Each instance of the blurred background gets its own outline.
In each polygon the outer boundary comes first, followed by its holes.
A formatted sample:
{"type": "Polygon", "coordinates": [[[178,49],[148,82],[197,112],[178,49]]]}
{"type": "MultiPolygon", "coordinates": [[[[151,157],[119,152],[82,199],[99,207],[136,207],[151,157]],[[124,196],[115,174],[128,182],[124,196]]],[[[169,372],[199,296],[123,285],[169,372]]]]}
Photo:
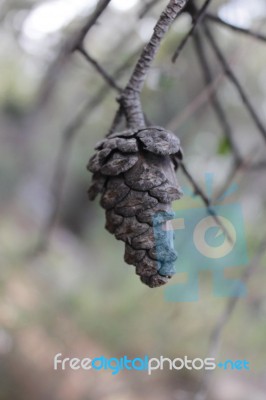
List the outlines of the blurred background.
{"type": "MultiPolygon", "coordinates": [[[[132,267],[123,262],[124,245],[104,230],[104,213],[97,202],[90,203],[86,197],[91,175],[86,171],[86,165],[95,145],[108,131],[117,107],[116,94],[80,53],[66,54],[66,44],[95,10],[97,0],[0,0],[0,132],[0,263],[0,400],[62,399],[67,400],[103,399],[108,400],[163,399],[190,400],[200,390],[204,377],[202,371],[156,371],[150,377],[144,372],[123,371],[113,377],[110,371],[53,371],[53,356],[60,352],[66,357],[141,357],[147,354],[151,357],[207,357],[210,353],[210,336],[228,304],[228,299],[214,297],[210,270],[200,273],[200,300],[192,303],[174,303],[164,301],[164,288],[150,289],[141,284],[132,267]],[[77,122],[76,118],[83,109],[82,119],[77,122]]],[[[260,243],[264,239],[266,215],[265,140],[252,121],[235,89],[221,72],[221,68],[210,48],[206,46],[210,67],[214,76],[214,85],[232,128],[234,140],[243,160],[257,167],[237,169],[232,181],[238,183],[238,191],[228,200],[241,204],[244,215],[248,253],[256,268],[248,281],[248,295],[239,301],[221,333],[219,355],[223,359],[245,359],[251,362],[251,371],[216,371],[211,377],[209,400],[264,400],[266,392],[266,339],[265,257],[260,243]]],[[[149,73],[142,96],[143,105],[148,118],[156,124],[170,127],[180,138],[184,149],[186,165],[200,187],[205,191],[205,172],[214,173],[214,184],[211,195],[215,196],[222,191],[234,167],[234,155],[213,112],[191,39],[174,65],[171,61],[173,52],[190,27],[191,19],[186,13],[178,18],[165,39],[149,73]]],[[[84,47],[112,76],[121,65],[126,64],[117,81],[122,86],[126,84],[142,47],[149,39],[156,21],[167,2],[162,0],[146,11],[147,2],[136,0],[112,0],[85,38],[84,47]]],[[[266,43],[210,22],[213,33],[242,84],[262,122],[266,125],[266,43]]],[[[266,4],[264,0],[216,0],[211,6],[211,11],[232,24],[266,34],[266,4]]],[[[185,198],[173,208],[192,207],[191,200],[185,198]]],[[[179,171],[181,184],[189,188],[190,184],[179,171]]],[[[242,276],[242,266],[230,272],[234,276],[242,276]]],[[[194,198],[193,207],[202,207],[201,198],[194,198]]],[[[178,283],[181,277],[177,274],[170,283],[178,283]]]]}

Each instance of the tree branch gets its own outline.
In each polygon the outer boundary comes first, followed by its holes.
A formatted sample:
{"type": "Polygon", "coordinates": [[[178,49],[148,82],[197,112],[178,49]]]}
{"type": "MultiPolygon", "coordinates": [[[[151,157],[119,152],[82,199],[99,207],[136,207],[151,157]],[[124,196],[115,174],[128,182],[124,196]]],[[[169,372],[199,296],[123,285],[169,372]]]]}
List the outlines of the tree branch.
{"type": "Polygon", "coordinates": [[[226,227],[224,225],[211,206],[211,199],[208,198],[197,183],[196,181],[189,172],[184,163],[184,162],[180,161],[179,164],[184,174],[193,186],[195,193],[195,195],[199,195],[200,197],[203,201],[207,209],[208,213],[212,216],[214,220],[221,229],[229,241],[230,243],[234,243],[232,238],[226,227]]]}
{"type": "Polygon", "coordinates": [[[122,92],[123,88],[118,85],[112,77],[113,76],[109,75],[107,71],[92,57],[89,54],[82,46],[83,45],[79,45],[77,48],[77,49],[85,58],[96,70],[102,77],[106,82],[108,85],[114,89],[119,92],[122,92]]]}
{"type": "Polygon", "coordinates": [[[212,0],[206,0],[201,9],[192,16],[192,26],[191,28],[185,36],[177,48],[172,57],[172,63],[176,62],[177,59],[181,52],[185,46],[189,38],[193,35],[195,30],[198,25],[202,20],[209,5],[211,1],[212,0]]]}
{"type": "Polygon", "coordinates": [[[40,93],[36,107],[39,107],[46,101],[50,94],[58,77],[62,73],[62,68],[68,60],[70,54],[80,45],[81,45],[85,37],[90,30],[95,24],[110,2],[112,0],[100,0],[97,5],[94,12],[90,15],[88,17],[83,26],[80,27],[76,33],[65,41],[57,57],[54,61],[50,66],[44,79],[40,89],[40,93]]]}
{"type": "MultiPolygon", "coordinates": [[[[228,141],[233,152],[235,159],[237,163],[241,161],[241,157],[237,146],[234,141],[233,137],[233,133],[230,125],[225,111],[222,105],[219,100],[218,96],[214,90],[210,94],[209,98],[212,105],[217,118],[228,141]]],[[[207,60],[207,57],[205,49],[200,36],[199,32],[195,32],[193,38],[195,48],[206,86],[212,83],[214,79],[211,69],[207,60]]]]}
{"type": "MultiPolygon", "coordinates": [[[[45,249],[48,244],[51,233],[57,221],[60,208],[67,166],[74,138],[85,120],[101,102],[102,100],[113,86],[111,86],[109,81],[96,93],[94,97],[90,98],[66,127],[63,132],[60,147],[58,153],[51,183],[51,187],[50,191],[53,197],[53,204],[51,212],[41,229],[36,247],[33,251],[33,255],[45,249]]],[[[111,79],[115,81],[117,79],[131,66],[133,60],[139,54],[140,50],[138,49],[120,66],[116,70],[111,79]]]]}
{"type": "Polygon", "coordinates": [[[264,35],[258,32],[252,30],[239,27],[223,20],[216,15],[210,13],[206,13],[206,16],[209,21],[219,24],[234,31],[244,34],[258,40],[260,40],[264,42],[266,41],[266,35],[264,35]]]}
{"type": "Polygon", "coordinates": [[[127,120],[129,126],[136,127],[145,126],[145,120],[144,118],[140,100],[140,94],[144,84],[146,77],[163,38],[174,20],[187,4],[188,0],[170,0],[155,26],[153,34],[149,42],[145,47],[137,63],[129,81],[120,98],[120,101],[124,108],[127,120]]]}
{"type": "Polygon", "coordinates": [[[216,42],[207,24],[204,21],[202,25],[206,37],[222,67],[229,80],[230,80],[235,87],[239,94],[242,100],[244,105],[248,111],[250,115],[258,129],[261,133],[266,142],[266,129],[265,127],[250,101],[248,96],[244,90],[240,82],[233,71],[216,42]]]}
{"type": "Polygon", "coordinates": [[[83,42],[86,36],[90,29],[94,26],[98,19],[109,4],[111,0],[99,0],[99,1],[94,12],[81,28],[77,33],[74,38],[72,38],[71,42],[70,51],[75,51],[83,42]]]}
{"type": "MultiPolygon", "coordinates": [[[[219,317],[211,333],[209,342],[209,346],[207,356],[212,358],[216,358],[218,354],[222,335],[224,329],[226,325],[230,319],[236,307],[239,300],[239,286],[235,289],[234,297],[230,297],[223,312],[219,317]]],[[[260,265],[265,254],[266,250],[266,241],[264,238],[260,244],[256,253],[256,254],[248,267],[243,271],[241,281],[246,284],[256,271],[260,265]]],[[[205,371],[203,379],[203,383],[201,388],[194,398],[194,400],[207,400],[210,386],[210,378],[212,375],[211,371],[205,371]]]]}

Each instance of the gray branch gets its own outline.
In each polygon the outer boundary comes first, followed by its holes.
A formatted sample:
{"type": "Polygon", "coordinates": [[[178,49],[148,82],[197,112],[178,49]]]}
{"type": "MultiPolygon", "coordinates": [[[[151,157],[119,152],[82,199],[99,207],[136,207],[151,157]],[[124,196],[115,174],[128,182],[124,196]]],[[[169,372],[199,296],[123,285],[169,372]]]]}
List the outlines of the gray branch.
{"type": "MultiPolygon", "coordinates": [[[[229,122],[227,118],[226,112],[221,103],[215,91],[212,91],[209,98],[218,121],[229,143],[234,155],[236,162],[238,162],[241,160],[241,156],[239,152],[238,148],[234,140],[233,135],[232,129],[229,122]]],[[[195,48],[204,79],[206,85],[209,85],[213,80],[213,74],[208,62],[207,55],[199,32],[195,32],[193,37],[195,48]]]]}
{"type": "Polygon", "coordinates": [[[257,112],[251,102],[242,85],[224,56],[212,34],[211,30],[205,21],[204,21],[202,25],[206,37],[215,54],[223,69],[228,78],[232,83],[235,87],[239,94],[242,100],[244,105],[258,129],[266,142],[266,128],[259,116],[257,112]]]}
{"type": "Polygon", "coordinates": [[[180,14],[189,0],[170,0],[155,26],[153,34],[149,42],[145,47],[137,63],[129,81],[121,96],[120,101],[125,111],[128,124],[131,127],[140,127],[145,126],[145,121],[140,100],[140,94],[142,90],[149,70],[162,41],[166,33],[178,14],[180,14]]]}
{"type": "MultiPolygon", "coordinates": [[[[208,351],[207,353],[208,357],[215,358],[217,357],[221,343],[222,338],[222,334],[236,307],[240,298],[239,295],[239,286],[237,286],[233,297],[230,297],[227,303],[223,312],[219,316],[210,336],[209,343],[208,351]]],[[[258,247],[254,257],[249,266],[243,272],[241,281],[244,283],[248,282],[260,266],[266,251],[266,241],[264,238],[258,247]]],[[[201,387],[199,391],[195,396],[193,400],[207,400],[208,398],[211,383],[212,371],[205,371],[201,387]]]]}
{"type": "Polygon", "coordinates": [[[36,107],[37,109],[45,103],[49,97],[54,87],[55,83],[60,75],[62,71],[63,66],[68,62],[69,56],[77,47],[81,45],[85,37],[90,30],[97,22],[99,18],[107,7],[111,0],[100,0],[97,5],[94,12],[90,15],[88,17],[82,26],[69,38],[65,41],[58,55],[54,61],[50,66],[44,79],[40,89],[40,94],[37,103],[36,107]]]}
{"type": "Polygon", "coordinates": [[[210,21],[221,25],[236,32],[244,34],[253,38],[261,41],[266,42],[266,35],[260,33],[252,30],[239,27],[223,20],[216,15],[209,13],[207,13],[206,16],[209,21],[210,19],[210,21]]]}
{"type": "Polygon", "coordinates": [[[188,40],[191,36],[193,36],[195,30],[200,23],[204,17],[207,9],[211,1],[212,0],[206,0],[201,9],[195,13],[196,14],[192,16],[192,25],[190,29],[181,42],[173,55],[172,60],[173,64],[176,61],[181,52],[185,46],[188,40]]]}
{"type": "Polygon", "coordinates": [[[80,45],[77,48],[77,49],[84,57],[96,70],[102,77],[110,87],[111,87],[119,92],[122,92],[122,87],[120,87],[109,73],[100,65],[98,61],[91,56],[83,47],[84,46],[80,45]]]}

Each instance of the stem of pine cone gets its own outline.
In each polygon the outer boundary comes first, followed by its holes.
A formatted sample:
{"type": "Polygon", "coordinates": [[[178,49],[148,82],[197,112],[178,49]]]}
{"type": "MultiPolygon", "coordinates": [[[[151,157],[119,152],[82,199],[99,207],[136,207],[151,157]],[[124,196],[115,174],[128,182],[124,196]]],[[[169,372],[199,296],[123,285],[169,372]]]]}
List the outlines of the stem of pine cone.
{"type": "Polygon", "coordinates": [[[120,96],[119,101],[123,106],[127,121],[128,126],[132,128],[141,127],[145,126],[145,121],[140,98],[140,94],[142,90],[148,73],[163,38],[169,29],[169,28],[175,19],[182,11],[188,2],[190,0],[170,0],[155,26],[154,31],[150,40],[144,48],[131,76],[127,85],[120,96]]]}

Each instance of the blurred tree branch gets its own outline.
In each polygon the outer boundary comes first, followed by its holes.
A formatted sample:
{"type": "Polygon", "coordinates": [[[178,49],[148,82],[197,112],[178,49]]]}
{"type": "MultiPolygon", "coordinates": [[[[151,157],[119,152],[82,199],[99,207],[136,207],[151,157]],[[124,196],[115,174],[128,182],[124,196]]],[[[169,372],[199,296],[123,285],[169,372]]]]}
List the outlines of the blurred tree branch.
{"type": "Polygon", "coordinates": [[[237,26],[225,21],[216,15],[215,15],[211,13],[206,13],[206,16],[209,21],[213,22],[237,32],[241,33],[254,38],[255,39],[260,40],[264,42],[266,41],[266,35],[260,33],[252,30],[250,29],[240,28],[242,27],[237,26]]]}
{"type": "MultiPolygon", "coordinates": [[[[262,239],[249,266],[245,269],[242,275],[241,280],[241,286],[237,284],[234,292],[230,298],[229,298],[224,310],[219,316],[213,329],[210,335],[209,344],[207,354],[207,356],[211,358],[215,358],[218,356],[222,338],[222,334],[226,325],[232,316],[235,309],[238,303],[241,298],[239,291],[241,290],[242,284],[246,284],[252,277],[257,270],[261,265],[264,256],[266,252],[266,245],[265,234],[263,239],[262,239]]],[[[211,384],[211,378],[213,374],[213,371],[207,371],[207,369],[204,373],[200,390],[195,394],[194,400],[207,400],[209,397],[209,392],[211,384]]]]}
{"type": "MultiPolygon", "coordinates": [[[[141,51],[139,49],[133,52],[124,63],[115,70],[114,74],[107,79],[107,72],[100,74],[106,82],[94,96],[87,101],[85,103],[66,127],[63,132],[59,149],[55,164],[50,191],[53,198],[53,203],[51,212],[40,231],[38,242],[36,247],[33,251],[34,254],[46,249],[49,241],[50,235],[57,221],[60,209],[67,167],[70,155],[72,145],[76,135],[84,122],[95,109],[102,101],[108,93],[114,87],[110,85],[110,79],[114,81],[120,77],[127,69],[131,67],[133,61],[141,51]]],[[[99,73],[97,61],[92,63],[92,64],[99,73]]]]}
{"type": "Polygon", "coordinates": [[[77,49],[85,58],[96,70],[99,73],[109,86],[119,92],[122,92],[123,88],[119,86],[113,78],[113,77],[109,75],[107,71],[87,52],[80,44],[77,48],[77,49]]]}
{"type": "Polygon", "coordinates": [[[222,67],[226,75],[235,87],[239,94],[242,100],[245,107],[248,111],[255,124],[265,140],[266,140],[266,129],[259,116],[252,104],[242,85],[230,66],[219,47],[211,31],[205,21],[204,21],[202,25],[203,26],[203,30],[207,39],[222,67]]]}
{"type": "Polygon", "coordinates": [[[91,29],[97,22],[99,18],[105,10],[111,0],[100,0],[97,4],[95,10],[92,14],[87,17],[87,19],[82,26],[78,29],[74,35],[69,38],[67,38],[54,62],[50,66],[44,79],[42,85],[40,89],[40,94],[36,105],[37,109],[43,104],[47,101],[53,88],[55,83],[62,72],[62,68],[69,58],[70,54],[78,48],[82,43],[85,37],[91,29]]]}
{"type": "Polygon", "coordinates": [[[209,5],[211,1],[212,0],[206,0],[203,5],[199,10],[194,13],[190,13],[191,4],[188,4],[188,5],[186,9],[188,13],[189,12],[192,17],[192,25],[190,29],[186,35],[184,37],[181,42],[178,46],[172,57],[172,63],[176,62],[176,61],[186,44],[188,40],[195,32],[195,30],[197,26],[202,20],[209,5]]]}
{"type": "MultiPolygon", "coordinates": [[[[218,121],[221,126],[223,132],[227,138],[234,155],[236,162],[241,162],[241,157],[239,151],[235,142],[233,138],[233,133],[225,111],[215,91],[211,91],[209,98],[211,103],[214,111],[217,117],[218,121]]],[[[196,52],[202,72],[206,87],[213,81],[213,75],[210,67],[208,61],[206,52],[202,41],[199,33],[195,31],[193,38],[196,52]]]]}

